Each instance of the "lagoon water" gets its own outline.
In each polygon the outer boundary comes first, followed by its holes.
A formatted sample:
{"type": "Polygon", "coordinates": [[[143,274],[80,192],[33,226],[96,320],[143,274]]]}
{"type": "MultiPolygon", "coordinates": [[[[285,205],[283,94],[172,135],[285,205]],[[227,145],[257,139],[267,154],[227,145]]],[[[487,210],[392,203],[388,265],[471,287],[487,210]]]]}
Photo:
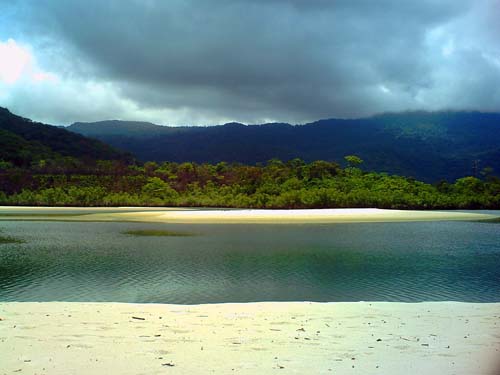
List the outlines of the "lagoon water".
{"type": "Polygon", "coordinates": [[[1,221],[0,229],[1,234],[22,238],[27,242],[20,244],[0,244],[0,301],[103,301],[149,303],[174,303],[185,304],[262,301],[437,301],[500,302],[500,224],[477,222],[438,222],[278,225],[230,225],[63,222],[1,221]],[[196,233],[189,237],[139,237],[123,234],[124,230],[163,229],[196,233]]]}

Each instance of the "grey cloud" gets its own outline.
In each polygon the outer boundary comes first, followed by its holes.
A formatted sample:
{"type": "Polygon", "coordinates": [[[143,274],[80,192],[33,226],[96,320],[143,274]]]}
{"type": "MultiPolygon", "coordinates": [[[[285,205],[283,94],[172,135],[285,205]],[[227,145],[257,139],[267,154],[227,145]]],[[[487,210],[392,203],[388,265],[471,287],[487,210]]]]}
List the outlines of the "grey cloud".
{"type": "Polygon", "coordinates": [[[44,34],[44,40],[60,46],[86,69],[78,69],[93,79],[113,82],[120,94],[143,108],[180,110],[191,112],[196,120],[205,115],[204,124],[218,118],[227,118],[248,122],[258,122],[264,119],[299,122],[327,117],[354,117],[382,111],[418,108],[435,108],[434,94],[438,95],[441,107],[450,107],[458,103],[452,99],[462,94],[460,102],[462,106],[492,107],[491,99],[479,93],[495,91],[497,67],[486,64],[477,50],[472,58],[461,52],[447,58],[452,64],[439,54],[441,45],[429,44],[428,35],[433,30],[442,26],[455,37],[467,32],[453,27],[454,23],[466,23],[476,30],[476,43],[494,40],[480,25],[488,16],[489,2],[447,1],[428,1],[408,2],[395,0],[379,1],[274,0],[168,1],[112,1],[93,0],[85,1],[54,0],[42,2],[22,0],[17,6],[22,9],[26,36],[34,40],[44,34]],[[472,83],[461,78],[464,70],[479,62],[472,83]],[[450,64],[452,74],[442,69],[442,64],[450,64]],[[382,84],[391,91],[386,93],[377,89],[382,84]]]}

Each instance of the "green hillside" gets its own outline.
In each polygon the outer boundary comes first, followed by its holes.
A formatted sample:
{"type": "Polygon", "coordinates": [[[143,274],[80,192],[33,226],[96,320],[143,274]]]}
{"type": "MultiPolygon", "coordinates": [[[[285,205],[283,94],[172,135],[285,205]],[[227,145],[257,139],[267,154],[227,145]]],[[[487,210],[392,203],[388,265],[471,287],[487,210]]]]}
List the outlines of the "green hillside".
{"type": "Polygon", "coordinates": [[[84,163],[90,163],[99,160],[118,160],[126,162],[132,160],[131,155],[117,150],[101,141],[80,135],[61,128],[36,122],[13,114],[9,110],[0,107],[0,161],[22,167],[27,167],[34,164],[68,160],[80,161],[84,163]]]}

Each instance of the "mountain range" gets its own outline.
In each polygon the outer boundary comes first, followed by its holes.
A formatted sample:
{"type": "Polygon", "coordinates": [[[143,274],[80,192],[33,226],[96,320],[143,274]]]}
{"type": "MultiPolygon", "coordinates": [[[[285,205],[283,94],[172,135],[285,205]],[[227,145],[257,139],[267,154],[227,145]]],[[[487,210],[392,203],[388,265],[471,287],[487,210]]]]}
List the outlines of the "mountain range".
{"type": "Polygon", "coordinates": [[[363,169],[407,176],[428,182],[436,182],[442,179],[451,181],[464,176],[479,175],[484,168],[491,167],[498,173],[500,169],[500,113],[463,112],[455,111],[428,112],[420,111],[389,113],[358,119],[327,119],[301,125],[274,123],[258,125],[246,125],[238,123],[201,127],[189,126],[163,126],[145,122],[121,121],[116,120],[87,123],[78,122],[64,128],[38,123],[16,115],[0,106],[0,161],[6,161],[18,166],[29,166],[35,161],[71,157],[86,162],[98,160],[118,160],[130,163],[136,158],[141,161],[217,163],[222,161],[249,164],[264,163],[275,157],[284,161],[300,158],[307,162],[321,160],[342,162],[345,155],[356,154],[364,160],[363,169]]]}
{"type": "Polygon", "coordinates": [[[358,119],[327,119],[300,125],[281,123],[271,123],[259,125],[246,125],[238,123],[201,127],[177,127],[156,125],[152,123],[114,120],[88,123],[78,122],[66,127],[70,131],[94,138],[131,153],[143,161],[168,161],[179,162],[192,161],[200,163],[234,162],[253,164],[276,158],[286,161],[295,158],[300,158],[308,162],[315,160],[342,161],[345,155],[356,154],[364,160],[363,169],[373,170],[413,177],[428,182],[435,182],[442,179],[452,180],[469,175],[477,175],[484,167],[500,168],[500,113],[491,113],[456,111],[410,111],[412,112],[388,113],[358,119]]]}

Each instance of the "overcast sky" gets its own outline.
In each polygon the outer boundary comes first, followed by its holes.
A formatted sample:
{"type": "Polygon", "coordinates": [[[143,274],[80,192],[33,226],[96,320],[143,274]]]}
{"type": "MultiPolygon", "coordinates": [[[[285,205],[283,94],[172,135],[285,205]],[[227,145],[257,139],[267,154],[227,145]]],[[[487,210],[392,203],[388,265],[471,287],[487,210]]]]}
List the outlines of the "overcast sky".
{"type": "Polygon", "coordinates": [[[410,0],[288,0],[84,0],[0,0],[0,105],[26,117],[55,124],[112,119],[142,120],[171,125],[213,124],[234,121],[253,123],[276,121],[299,123],[330,117],[359,117],[381,112],[411,109],[473,109],[500,112],[500,0],[486,0],[410,0]]]}

